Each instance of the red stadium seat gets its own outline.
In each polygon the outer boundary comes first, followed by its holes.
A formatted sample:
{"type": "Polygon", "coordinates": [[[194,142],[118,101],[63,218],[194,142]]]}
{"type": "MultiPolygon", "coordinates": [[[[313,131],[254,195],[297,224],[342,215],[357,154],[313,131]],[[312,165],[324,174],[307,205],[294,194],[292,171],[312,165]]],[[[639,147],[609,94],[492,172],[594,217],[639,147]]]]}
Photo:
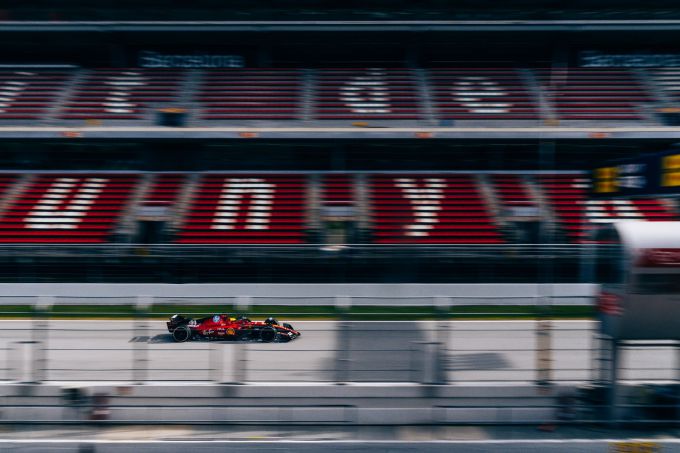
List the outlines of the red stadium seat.
{"type": "Polygon", "coordinates": [[[633,200],[615,199],[588,199],[588,193],[590,186],[588,177],[584,175],[562,174],[550,174],[539,176],[542,188],[547,197],[568,240],[572,242],[581,242],[587,239],[590,229],[599,224],[608,223],[621,220],[640,220],[651,221],[676,220],[677,216],[658,199],[633,200]]]}
{"type": "Polygon", "coordinates": [[[300,175],[260,175],[254,174],[220,175],[209,174],[203,176],[186,219],[177,239],[177,243],[207,244],[211,243],[234,244],[282,244],[301,243],[305,241],[304,229],[306,213],[306,178],[300,175]]]}
{"type": "Polygon", "coordinates": [[[49,174],[37,175],[35,179],[4,213],[0,220],[0,243],[59,243],[63,242],[76,243],[106,242],[124,209],[137,183],[137,176],[131,175],[97,173],[99,174],[49,174]]]}
{"type": "Polygon", "coordinates": [[[75,91],[63,107],[59,118],[68,120],[83,119],[114,120],[141,120],[155,108],[161,107],[167,103],[175,101],[181,92],[181,88],[185,75],[183,71],[177,70],[158,70],[135,68],[131,69],[102,69],[90,71],[77,86],[75,91]]]}
{"type": "Polygon", "coordinates": [[[403,174],[405,175],[373,175],[370,182],[374,229],[374,242],[379,243],[407,243],[478,244],[503,243],[503,238],[492,221],[473,177],[469,175],[403,174]]]}
{"type": "Polygon", "coordinates": [[[653,101],[643,86],[628,69],[614,68],[599,69],[585,68],[549,69],[536,70],[537,77],[559,117],[568,120],[641,120],[641,105],[653,101]]]}
{"type": "Polygon", "coordinates": [[[322,120],[339,119],[404,119],[415,120],[420,119],[422,115],[419,100],[419,95],[412,70],[405,69],[363,68],[361,69],[326,69],[318,71],[315,101],[316,105],[315,117],[322,120]]]}
{"type": "Polygon", "coordinates": [[[539,116],[535,101],[522,80],[517,70],[510,68],[461,68],[441,69],[429,69],[429,82],[439,118],[452,119],[483,119],[526,120],[537,119],[539,116]]]}
{"type": "Polygon", "coordinates": [[[197,93],[199,103],[202,108],[202,119],[207,120],[248,119],[300,119],[301,111],[302,71],[296,69],[229,69],[211,70],[204,73],[203,81],[197,93]]]}
{"type": "Polygon", "coordinates": [[[32,70],[16,70],[0,71],[0,120],[28,120],[41,119],[53,105],[56,98],[65,88],[68,81],[72,76],[72,71],[56,71],[32,70]]]}

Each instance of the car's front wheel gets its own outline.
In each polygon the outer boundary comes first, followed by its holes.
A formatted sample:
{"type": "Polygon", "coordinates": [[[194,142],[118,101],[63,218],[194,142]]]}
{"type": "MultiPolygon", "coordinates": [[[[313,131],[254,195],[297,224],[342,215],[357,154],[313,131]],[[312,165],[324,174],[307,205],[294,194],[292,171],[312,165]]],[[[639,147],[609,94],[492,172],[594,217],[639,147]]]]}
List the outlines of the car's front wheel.
{"type": "Polygon", "coordinates": [[[191,337],[191,331],[189,327],[185,326],[179,326],[173,331],[172,335],[173,339],[177,342],[184,342],[188,341],[191,337]]]}

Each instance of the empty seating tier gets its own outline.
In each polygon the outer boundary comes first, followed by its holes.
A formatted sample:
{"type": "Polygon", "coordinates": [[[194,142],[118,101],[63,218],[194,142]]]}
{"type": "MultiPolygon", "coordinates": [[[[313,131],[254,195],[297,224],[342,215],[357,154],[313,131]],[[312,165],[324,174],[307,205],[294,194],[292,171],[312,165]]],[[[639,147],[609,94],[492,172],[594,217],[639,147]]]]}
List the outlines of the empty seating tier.
{"type": "Polygon", "coordinates": [[[680,68],[660,68],[656,69],[649,69],[648,72],[650,75],[654,84],[662,90],[671,102],[672,101],[675,106],[679,100],[680,102],[680,68]]]}
{"type": "Polygon", "coordinates": [[[533,198],[528,192],[523,180],[519,175],[511,174],[495,174],[490,177],[499,199],[504,208],[520,207],[525,206],[533,206],[536,204],[533,198]]]}
{"type": "Polygon", "coordinates": [[[552,119],[597,121],[636,120],[661,121],[652,113],[659,107],[669,107],[680,98],[680,68],[668,68],[631,70],[624,68],[428,68],[372,68],[262,68],[184,69],[117,68],[48,70],[44,69],[0,70],[0,119],[20,121],[47,120],[53,125],[72,126],[71,120],[100,120],[151,121],[155,109],[178,108],[188,110],[190,121],[220,127],[219,121],[257,120],[316,121],[317,127],[329,120],[389,120],[426,121],[431,125],[433,120],[491,120],[510,121],[509,126],[516,120],[552,119]],[[646,88],[644,84],[657,85],[659,90],[646,88]]]}
{"type": "Polygon", "coordinates": [[[290,244],[305,242],[304,224],[306,216],[306,177],[299,175],[211,175],[202,177],[187,218],[177,240],[179,243],[202,244],[212,243],[237,244],[290,244]]]}
{"type": "Polygon", "coordinates": [[[613,68],[603,69],[566,68],[550,70],[536,70],[537,77],[559,117],[563,119],[584,120],[642,120],[641,107],[652,100],[644,88],[629,70],[613,68]]]}
{"type": "Polygon", "coordinates": [[[374,228],[374,241],[378,243],[394,243],[487,244],[504,242],[489,214],[473,177],[469,175],[423,175],[405,174],[400,176],[390,175],[372,175],[370,183],[374,228]]]}
{"type": "Polygon", "coordinates": [[[76,175],[67,174],[63,175],[46,174],[37,176],[25,191],[5,212],[0,221],[0,243],[98,243],[107,241],[137,182],[137,177],[133,175],[108,174],[76,175]]]}
{"type": "Polygon", "coordinates": [[[181,92],[181,86],[185,77],[183,71],[173,70],[160,70],[138,69],[120,70],[107,69],[91,71],[76,87],[75,91],[63,108],[60,117],[64,119],[107,119],[138,120],[143,118],[149,113],[149,109],[172,106],[181,92]]]}
{"type": "Polygon", "coordinates": [[[327,206],[335,206],[350,205],[354,204],[354,198],[353,179],[351,175],[341,174],[343,175],[324,175],[322,181],[322,203],[327,206]]]}
{"type": "Polygon", "coordinates": [[[543,175],[539,177],[540,181],[560,225],[568,240],[572,242],[579,242],[588,240],[590,230],[597,224],[608,223],[623,220],[640,220],[651,221],[676,220],[678,216],[673,213],[658,199],[615,200],[603,199],[587,199],[590,186],[588,178],[583,175],[554,174],[556,175],[543,175]]]}
{"type": "Polygon", "coordinates": [[[449,119],[535,119],[539,116],[532,96],[527,89],[515,69],[474,69],[461,68],[457,69],[433,69],[429,71],[429,81],[438,117],[449,119]]]}
{"type": "Polygon", "coordinates": [[[320,70],[317,75],[316,100],[316,119],[419,119],[421,116],[415,80],[412,71],[407,69],[393,69],[369,68],[367,69],[330,69],[320,70]]]}
{"type": "Polygon", "coordinates": [[[5,197],[10,189],[17,180],[17,176],[13,174],[0,174],[0,197],[5,197]]]}
{"type": "Polygon", "coordinates": [[[198,93],[197,101],[203,110],[202,118],[208,120],[233,119],[299,119],[301,114],[302,71],[295,69],[225,69],[206,72],[198,93]]]}
{"type": "Polygon", "coordinates": [[[23,70],[21,71],[0,71],[0,119],[19,120],[32,120],[42,118],[48,109],[52,107],[55,98],[61,94],[72,74],[67,71],[43,71],[23,70]]]}
{"type": "Polygon", "coordinates": [[[181,174],[160,174],[155,176],[147,193],[142,202],[145,206],[171,206],[176,202],[185,180],[185,176],[181,174]]]}

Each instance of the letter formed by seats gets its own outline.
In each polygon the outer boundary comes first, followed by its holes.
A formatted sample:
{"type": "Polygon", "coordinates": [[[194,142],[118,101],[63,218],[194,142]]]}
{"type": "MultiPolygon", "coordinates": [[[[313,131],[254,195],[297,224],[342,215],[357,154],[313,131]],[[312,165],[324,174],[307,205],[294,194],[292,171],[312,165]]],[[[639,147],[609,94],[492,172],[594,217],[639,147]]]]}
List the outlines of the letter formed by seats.
{"type": "Polygon", "coordinates": [[[76,229],[86,216],[101,193],[109,180],[105,178],[70,178],[64,177],[55,179],[24,219],[25,227],[33,229],[76,229]]]}
{"type": "Polygon", "coordinates": [[[415,219],[414,223],[404,225],[404,234],[407,236],[429,236],[429,231],[433,229],[435,224],[439,222],[438,216],[442,208],[442,200],[444,197],[444,189],[446,185],[443,179],[439,178],[424,178],[422,186],[419,186],[415,178],[398,178],[395,182],[396,186],[401,189],[403,197],[410,201],[413,211],[413,215],[415,219]]]}
{"type": "Polygon", "coordinates": [[[211,228],[217,230],[231,230],[235,229],[258,230],[265,230],[269,228],[275,185],[260,178],[226,178],[218,200],[211,228]],[[242,222],[242,227],[238,225],[242,222]]]}
{"type": "Polygon", "coordinates": [[[366,72],[366,75],[351,77],[340,89],[340,99],[353,113],[362,114],[386,114],[392,112],[389,94],[388,82],[384,72],[379,69],[371,69],[366,72]]]}
{"type": "Polygon", "coordinates": [[[455,101],[468,110],[468,113],[483,114],[504,114],[509,113],[513,105],[507,102],[500,102],[496,100],[509,94],[496,82],[487,77],[481,76],[466,76],[454,81],[452,88],[452,96],[455,101]]]}

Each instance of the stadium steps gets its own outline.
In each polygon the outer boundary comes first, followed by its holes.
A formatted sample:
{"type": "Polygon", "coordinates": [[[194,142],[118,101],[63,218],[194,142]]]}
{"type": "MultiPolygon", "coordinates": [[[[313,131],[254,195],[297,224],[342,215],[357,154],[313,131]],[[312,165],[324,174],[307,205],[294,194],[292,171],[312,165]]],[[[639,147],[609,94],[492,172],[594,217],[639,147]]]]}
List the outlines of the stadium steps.
{"type": "Polygon", "coordinates": [[[536,106],[540,117],[546,122],[558,122],[558,116],[547,92],[541,88],[541,86],[533,71],[526,68],[516,70],[526,86],[530,94],[534,97],[536,106]]]}
{"type": "Polygon", "coordinates": [[[14,204],[24,193],[33,182],[35,178],[35,174],[23,174],[18,176],[11,184],[4,193],[0,194],[2,197],[0,200],[0,217],[4,216],[6,210],[14,204]]]}
{"type": "Polygon", "coordinates": [[[586,175],[572,174],[542,174],[537,177],[547,205],[553,211],[556,222],[555,238],[564,238],[567,243],[578,243],[587,237],[587,231],[590,225],[586,222],[584,209],[587,199],[588,184],[586,175]]]}
{"type": "Polygon", "coordinates": [[[664,107],[673,107],[673,103],[666,95],[662,87],[654,82],[651,77],[649,77],[646,71],[641,68],[630,68],[631,73],[642,87],[650,94],[651,101],[640,105],[639,108],[642,114],[644,123],[656,124],[661,123],[661,119],[658,115],[657,110],[664,107]]]}
{"type": "Polygon", "coordinates": [[[204,72],[199,70],[194,69],[192,70],[187,70],[184,82],[181,87],[181,93],[176,100],[177,106],[186,109],[186,125],[189,126],[200,121],[198,115],[201,110],[196,99],[204,72]]]}
{"type": "Polygon", "coordinates": [[[309,69],[305,69],[302,74],[301,81],[302,85],[301,100],[301,111],[300,115],[302,120],[305,122],[314,121],[315,103],[315,95],[317,78],[316,75],[315,70],[309,69]]]}
{"type": "Polygon", "coordinates": [[[419,96],[420,104],[422,115],[422,121],[435,126],[439,124],[434,103],[432,96],[431,87],[426,70],[421,68],[413,69],[416,82],[416,86],[419,96]]]}
{"type": "Polygon", "coordinates": [[[321,236],[323,224],[321,220],[322,192],[321,186],[322,182],[322,176],[318,174],[313,174],[307,176],[306,199],[306,229],[311,242],[321,242],[321,236]]]}
{"type": "Polygon", "coordinates": [[[331,220],[338,217],[346,219],[349,224],[344,224],[340,226],[327,223],[324,224],[323,241],[326,245],[331,247],[342,246],[356,241],[355,229],[356,223],[356,210],[355,179],[353,174],[345,173],[325,173],[320,178],[320,205],[322,208],[322,215],[324,219],[331,218],[331,220]]]}
{"type": "Polygon", "coordinates": [[[141,174],[136,187],[129,198],[127,204],[123,209],[118,222],[114,230],[114,236],[121,239],[125,242],[133,242],[137,234],[137,213],[142,201],[146,196],[153,182],[155,175],[151,174],[141,174]]]}
{"type": "Polygon", "coordinates": [[[490,179],[489,175],[483,174],[477,174],[475,178],[480,193],[489,213],[498,229],[502,233],[504,238],[509,242],[513,242],[513,238],[511,225],[505,220],[505,216],[503,214],[502,202],[496,189],[493,183],[490,179]]]}
{"type": "Polygon", "coordinates": [[[81,69],[74,71],[72,76],[62,90],[58,92],[58,93],[53,100],[50,107],[46,110],[44,117],[48,124],[54,124],[62,121],[59,117],[63,107],[73,95],[75,91],[82,82],[89,74],[88,70],[81,69]]]}
{"type": "Polygon", "coordinates": [[[186,219],[186,216],[189,208],[193,203],[193,202],[201,175],[197,173],[192,173],[186,177],[182,188],[181,188],[176,201],[171,219],[166,226],[166,236],[170,238],[175,236],[177,232],[181,229],[186,219]]]}
{"type": "MultiPolygon", "coordinates": [[[[524,174],[523,178],[525,186],[528,192],[535,201],[538,208],[542,226],[549,237],[548,242],[566,243],[568,240],[559,227],[559,220],[550,201],[541,188],[539,183],[532,177],[524,174]]],[[[539,240],[544,239],[539,237],[539,240]]]]}
{"type": "Polygon", "coordinates": [[[358,238],[360,242],[371,242],[373,227],[372,221],[373,217],[369,191],[369,182],[366,174],[359,173],[354,175],[354,190],[356,214],[357,222],[358,238]]]}
{"type": "Polygon", "coordinates": [[[663,123],[663,119],[659,117],[658,108],[676,108],[678,104],[678,88],[680,88],[680,72],[677,71],[677,68],[649,68],[647,69],[638,69],[639,78],[645,85],[645,86],[659,101],[656,109],[652,113],[657,117],[659,121],[663,123]]]}
{"type": "Polygon", "coordinates": [[[675,214],[680,217],[680,200],[672,198],[663,198],[662,201],[669,211],[675,214]]]}

